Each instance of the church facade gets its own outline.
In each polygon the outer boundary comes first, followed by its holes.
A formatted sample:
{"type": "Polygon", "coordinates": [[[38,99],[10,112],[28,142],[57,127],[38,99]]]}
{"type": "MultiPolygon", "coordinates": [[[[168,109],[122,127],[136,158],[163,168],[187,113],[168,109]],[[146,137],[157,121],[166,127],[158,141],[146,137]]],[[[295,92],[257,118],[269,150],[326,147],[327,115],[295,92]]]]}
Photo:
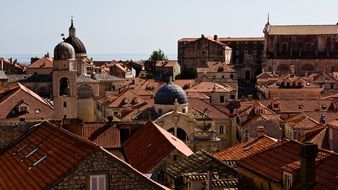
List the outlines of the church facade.
{"type": "Polygon", "coordinates": [[[291,72],[301,76],[322,72],[334,72],[338,71],[338,25],[271,25],[268,21],[264,29],[265,40],[264,44],[265,60],[262,66],[263,70],[269,72],[273,72],[277,74],[283,74],[291,72]]]}

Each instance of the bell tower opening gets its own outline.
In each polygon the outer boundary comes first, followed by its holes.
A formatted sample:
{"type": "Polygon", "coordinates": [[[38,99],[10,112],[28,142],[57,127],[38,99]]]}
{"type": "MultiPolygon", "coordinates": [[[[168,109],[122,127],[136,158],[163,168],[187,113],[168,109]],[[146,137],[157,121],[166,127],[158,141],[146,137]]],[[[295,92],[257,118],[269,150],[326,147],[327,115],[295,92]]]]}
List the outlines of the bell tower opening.
{"type": "Polygon", "coordinates": [[[64,77],[60,79],[59,84],[60,84],[59,93],[60,96],[70,96],[70,86],[69,79],[66,77],[64,77]]]}

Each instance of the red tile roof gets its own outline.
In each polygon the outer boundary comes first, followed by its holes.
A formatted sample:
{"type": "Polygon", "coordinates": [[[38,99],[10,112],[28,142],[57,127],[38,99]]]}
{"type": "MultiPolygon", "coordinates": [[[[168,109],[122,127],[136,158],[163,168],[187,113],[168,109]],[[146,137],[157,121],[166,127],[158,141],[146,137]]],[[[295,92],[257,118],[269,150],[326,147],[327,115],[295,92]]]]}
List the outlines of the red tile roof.
{"type": "Polygon", "coordinates": [[[38,60],[27,66],[28,69],[35,69],[37,68],[42,69],[40,68],[45,69],[49,69],[53,68],[53,59],[45,56],[43,57],[38,60]]]}
{"type": "Polygon", "coordinates": [[[127,139],[127,141],[122,145],[128,162],[135,168],[141,172],[144,173],[150,172],[156,166],[174,150],[176,149],[178,151],[186,157],[194,153],[189,149],[187,145],[179,139],[156,124],[152,122],[148,122],[144,127],[140,129],[127,139]]]}
{"type": "Polygon", "coordinates": [[[249,170],[274,182],[281,182],[282,180],[283,170],[280,168],[295,161],[300,160],[299,152],[301,145],[299,142],[293,141],[285,141],[287,142],[282,142],[279,146],[275,146],[264,151],[245,158],[237,161],[237,165],[242,168],[249,170]]]}
{"type": "Polygon", "coordinates": [[[114,126],[111,126],[105,122],[91,122],[89,123],[85,123],[83,124],[83,128],[82,137],[89,140],[102,147],[106,149],[117,148],[121,148],[120,134],[120,130],[114,126]]]}
{"type": "Polygon", "coordinates": [[[222,160],[239,160],[247,157],[267,149],[277,144],[277,139],[272,138],[268,136],[262,136],[250,141],[238,144],[229,148],[223,150],[215,153],[214,156],[219,159],[222,160]]]}
{"type": "Polygon", "coordinates": [[[236,72],[232,66],[224,62],[208,62],[208,67],[200,68],[196,68],[198,74],[199,73],[205,73],[203,72],[211,73],[215,73],[220,72],[225,73],[229,72],[230,73],[234,73],[236,72]],[[222,68],[222,70],[221,71],[218,69],[222,68]]]}
{"type": "Polygon", "coordinates": [[[99,147],[90,142],[79,137],[50,123],[46,122],[41,124],[36,125],[32,128],[23,136],[18,139],[8,146],[2,149],[0,153],[0,162],[2,163],[0,166],[0,189],[16,189],[20,187],[26,189],[47,189],[58,179],[75,166],[99,147]]]}
{"type": "Polygon", "coordinates": [[[225,119],[229,117],[228,115],[215,107],[200,99],[196,98],[189,98],[188,103],[189,101],[189,106],[190,106],[202,112],[205,112],[205,110],[208,110],[208,116],[214,119],[225,119]]]}
{"type": "Polygon", "coordinates": [[[211,92],[217,92],[228,93],[237,90],[232,87],[224,84],[225,85],[223,85],[213,82],[207,82],[203,81],[201,82],[200,82],[191,87],[186,90],[187,93],[192,92],[200,92],[204,93],[211,92]]]}

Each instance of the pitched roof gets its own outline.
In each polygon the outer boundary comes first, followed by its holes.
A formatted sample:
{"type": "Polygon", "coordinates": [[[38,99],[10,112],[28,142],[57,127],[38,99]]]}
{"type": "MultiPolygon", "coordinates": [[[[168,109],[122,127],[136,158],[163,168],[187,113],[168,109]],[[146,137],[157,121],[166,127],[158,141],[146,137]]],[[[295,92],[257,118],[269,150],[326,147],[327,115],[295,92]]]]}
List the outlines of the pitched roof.
{"type": "Polygon", "coordinates": [[[219,38],[218,39],[224,43],[231,42],[248,42],[250,41],[257,42],[255,41],[264,42],[265,38],[264,40],[264,37],[223,37],[225,38],[221,37],[219,38]]]}
{"type": "Polygon", "coordinates": [[[301,130],[310,130],[318,128],[322,128],[324,125],[305,115],[304,115],[300,117],[294,117],[287,120],[286,119],[286,123],[294,129],[301,130]]]}
{"type": "Polygon", "coordinates": [[[31,64],[26,67],[29,69],[35,69],[39,68],[40,69],[49,69],[53,68],[53,59],[49,57],[45,56],[37,60],[31,64]]]}
{"type": "Polygon", "coordinates": [[[26,189],[47,189],[54,182],[75,166],[99,147],[90,142],[79,137],[48,122],[45,122],[34,126],[22,136],[9,145],[0,150],[0,159],[1,163],[0,170],[0,189],[13,189],[23,187],[26,189]]]}
{"type": "Polygon", "coordinates": [[[219,159],[222,160],[239,160],[247,157],[267,149],[277,144],[277,139],[272,138],[264,135],[253,140],[238,144],[226,149],[220,151],[215,153],[214,156],[219,159]]]}
{"type": "Polygon", "coordinates": [[[186,90],[187,93],[192,92],[226,92],[231,92],[236,90],[230,86],[227,85],[223,85],[213,82],[202,81],[198,83],[191,87],[186,90]]]}
{"type": "Polygon", "coordinates": [[[23,74],[7,74],[8,80],[8,82],[52,82],[52,78],[51,75],[47,75],[23,74]]]}
{"type": "Polygon", "coordinates": [[[188,157],[181,158],[177,161],[174,163],[169,165],[165,168],[164,169],[167,174],[172,177],[175,178],[182,176],[182,174],[190,173],[194,172],[199,173],[206,173],[210,168],[213,172],[217,172],[220,176],[225,177],[236,176],[235,171],[230,167],[203,150],[202,150],[193,154],[188,157]]]}
{"type": "Polygon", "coordinates": [[[284,141],[279,146],[275,146],[264,151],[250,156],[243,159],[237,161],[237,165],[244,168],[249,170],[266,178],[275,182],[280,182],[282,179],[283,170],[280,168],[295,161],[300,160],[299,152],[301,145],[299,142],[293,141],[284,141]]]}
{"type": "Polygon", "coordinates": [[[204,68],[196,68],[197,72],[197,73],[201,73],[208,72],[206,73],[216,72],[220,72],[224,73],[229,72],[234,73],[236,72],[233,67],[230,67],[232,66],[224,62],[208,62],[208,67],[204,68]]]}
{"type": "Polygon", "coordinates": [[[166,157],[174,150],[176,150],[187,157],[193,153],[186,144],[179,139],[156,124],[152,122],[147,122],[144,127],[140,129],[136,132],[123,143],[123,149],[126,155],[126,157],[129,163],[138,170],[143,173],[150,172],[156,166],[166,157]]]}
{"type": "Polygon", "coordinates": [[[7,80],[8,78],[3,70],[0,70],[0,80],[7,80]]]}
{"type": "Polygon", "coordinates": [[[202,112],[205,112],[205,110],[208,110],[208,116],[214,119],[225,119],[229,117],[228,115],[215,107],[202,100],[198,98],[189,98],[189,106],[190,106],[202,112]]]}
{"type": "Polygon", "coordinates": [[[106,149],[117,148],[121,148],[120,134],[120,130],[114,126],[109,125],[105,122],[85,122],[83,125],[82,137],[89,140],[102,147],[106,149]]]}
{"type": "MultiPolygon", "coordinates": [[[[50,104],[44,99],[40,96],[28,88],[23,85],[19,83],[7,83],[9,84],[4,84],[0,85],[0,103],[2,103],[7,100],[10,96],[17,92],[21,90],[22,91],[26,93],[27,95],[31,96],[39,101],[43,104],[51,108],[52,108],[51,104],[50,104]]],[[[22,97],[23,99],[21,100],[24,100],[24,97],[22,97]]],[[[4,111],[3,109],[2,111],[4,111]]]]}
{"type": "Polygon", "coordinates": [[[269,35],[311,35],[330,34],[338,34],[338,26],[336,25],[271,25],[268,27],[268,31],[267,31],[269,35]]]}

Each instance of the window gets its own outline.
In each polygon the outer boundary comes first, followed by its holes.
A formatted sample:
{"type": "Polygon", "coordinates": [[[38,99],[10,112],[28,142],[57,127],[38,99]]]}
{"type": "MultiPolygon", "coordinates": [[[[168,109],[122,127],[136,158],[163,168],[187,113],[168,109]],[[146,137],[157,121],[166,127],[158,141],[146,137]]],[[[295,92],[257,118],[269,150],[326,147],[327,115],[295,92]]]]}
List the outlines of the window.
{"type": "Polygon", "coordinates": [[[222,125],[220,126],[219,127],[219,134],[224,134],[224,126],[222,125]]]}
{"type": "Polygon", "coordinates": [[[230,99],[235,99],[235,95],[230,95],[230,99]]]}
{"type": "Polygon", "coordinates": [[[288,173],[284,172],[283,173],[283,184],[284,188],[282,189],[287,190],[291,189],[293,181],[292,179],[292,175],[288,173]]]}
{"type": "Polygon", "coordinates": [[[68,118],[67,117],[67,115],[64,115],[64,119],[68,118]]]}
{"type": "Polygon", "coordinates": [[[28,110],[26,105],[22,105],[20,106],[19,107],[19,112],[27,112],[27,110],[28,110]]]}
{"type": "Polygon", "coordinates": [[[220,103],[224,103],[224,96],[222,94],[220,97],[220,103]]]}
{"type": "Polygon", "coordinates": [[[69,79],[65,77],[64,77],[60,79],[59,84],[60,85],[59,90],[59,95],[62,96],[69,96],[70,94],[70,88],[69,79]]]}
{"type": "Polygon", "coordinates": [[[64,102],[63,105],[64,108],[67,107],[67,102],[64,102]]]}
{"type": "Polygon", "coordinates": [[[230,78],[233,79],[234,79],[234,75],[232,74],[230,74],[230,78]]]}
{"type": "Polygon", "coordinates": [[[91,175],[90,178],[90,190],[105,190],[107,189],[106,184],[107,184],[106,181],[106,175],[104,174],[100,174],[102,175],[91,175]]]}

